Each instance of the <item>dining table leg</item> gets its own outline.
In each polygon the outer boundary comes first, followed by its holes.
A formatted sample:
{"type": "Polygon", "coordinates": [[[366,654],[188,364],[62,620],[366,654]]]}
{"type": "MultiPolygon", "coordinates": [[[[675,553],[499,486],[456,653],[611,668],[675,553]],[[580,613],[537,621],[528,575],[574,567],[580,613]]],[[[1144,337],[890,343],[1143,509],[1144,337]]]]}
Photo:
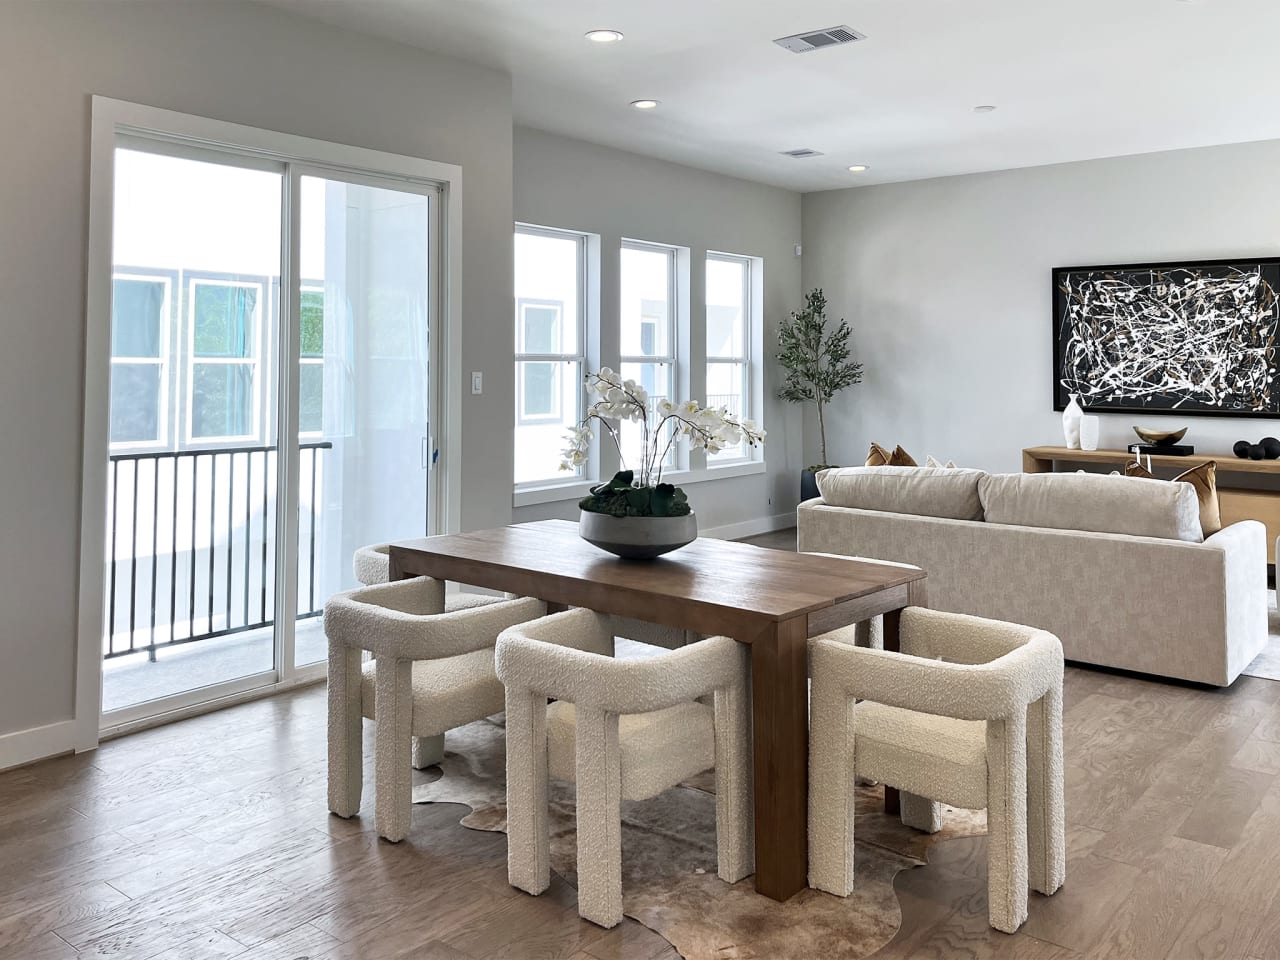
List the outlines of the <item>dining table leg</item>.
{"type": "Polygon", "coordinates": [[[755,832],[755,887],[758,893],[783,902],[807,886],[808,712],[807,657],[807,616],[802,616],[773,623],[751,641],[755,832]]]}

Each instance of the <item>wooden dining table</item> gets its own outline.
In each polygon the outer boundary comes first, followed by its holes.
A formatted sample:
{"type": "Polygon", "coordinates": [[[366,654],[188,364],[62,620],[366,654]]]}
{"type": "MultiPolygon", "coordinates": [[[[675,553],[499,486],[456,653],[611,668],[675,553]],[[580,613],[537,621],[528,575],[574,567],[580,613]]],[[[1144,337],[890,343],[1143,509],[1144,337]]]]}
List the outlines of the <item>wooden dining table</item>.
{"type": "Polygon", "coordinates": [[[553,610],[579,607],[710,635],[726,635],[751,647],[755,827],[755,888],[763,895],[783,902],[807,885],[808,706],[807,638],[883,614],[886,649],[897,649],[898,613],[907,605],[923,605],[925,576],[920,569],[865,560],[775,550],[705,537],[663,557],[644,562],[620,560],[579,539],[576,522],[549,520],[394,543],[389,550],[391,579],[425,576],[541,599],[553,610]]]}

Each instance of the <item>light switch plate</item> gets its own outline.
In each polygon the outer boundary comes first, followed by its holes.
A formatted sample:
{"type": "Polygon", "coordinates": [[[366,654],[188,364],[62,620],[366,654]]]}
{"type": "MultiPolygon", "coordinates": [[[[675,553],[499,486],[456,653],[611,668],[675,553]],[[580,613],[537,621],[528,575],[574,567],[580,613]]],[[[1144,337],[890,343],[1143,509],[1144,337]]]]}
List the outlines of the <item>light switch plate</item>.
{"type": "Polygon", "coordinates": [[[471,374],[471,393],[474,395],[478,395],[482,394],[482,372],[478,371],[473,371],[471,374]]]}

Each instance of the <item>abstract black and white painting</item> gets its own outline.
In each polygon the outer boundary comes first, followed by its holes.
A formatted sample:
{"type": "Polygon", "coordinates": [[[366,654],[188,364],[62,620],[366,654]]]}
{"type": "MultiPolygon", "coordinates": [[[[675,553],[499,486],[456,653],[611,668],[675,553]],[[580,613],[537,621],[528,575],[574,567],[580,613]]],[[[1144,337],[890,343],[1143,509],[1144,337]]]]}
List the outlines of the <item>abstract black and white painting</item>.
{"type": "Polygon", "coordinates": [[[1054,269],[1054,409],[1064,410],[1071,393],[1079,393],[1085,409],[1157,414],[1280,417],[1280,258],[1060,268],[1054,269]]]}

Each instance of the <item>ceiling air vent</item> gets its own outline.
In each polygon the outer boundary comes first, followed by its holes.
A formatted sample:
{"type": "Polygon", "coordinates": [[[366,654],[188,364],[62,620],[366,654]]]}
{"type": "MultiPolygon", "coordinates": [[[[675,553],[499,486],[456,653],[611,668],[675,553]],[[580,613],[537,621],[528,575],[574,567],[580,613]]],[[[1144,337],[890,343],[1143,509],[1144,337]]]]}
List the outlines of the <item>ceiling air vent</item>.
{"type": "Polygon", "coordinates": [[[823,155],[822,152],[809,148],[798,148],[796,149],[782,151],[782,155],[794,158],[806,158],[819,156],[823,155]]]}
{"type": "Polygon", "coordinates": [[[844,25],[823,30],[813,31],[780,38],[773,41],[778,45],[794,53],[806,53],[823,48],[846,44],[865,39],[864,35],[844,25]]]}

